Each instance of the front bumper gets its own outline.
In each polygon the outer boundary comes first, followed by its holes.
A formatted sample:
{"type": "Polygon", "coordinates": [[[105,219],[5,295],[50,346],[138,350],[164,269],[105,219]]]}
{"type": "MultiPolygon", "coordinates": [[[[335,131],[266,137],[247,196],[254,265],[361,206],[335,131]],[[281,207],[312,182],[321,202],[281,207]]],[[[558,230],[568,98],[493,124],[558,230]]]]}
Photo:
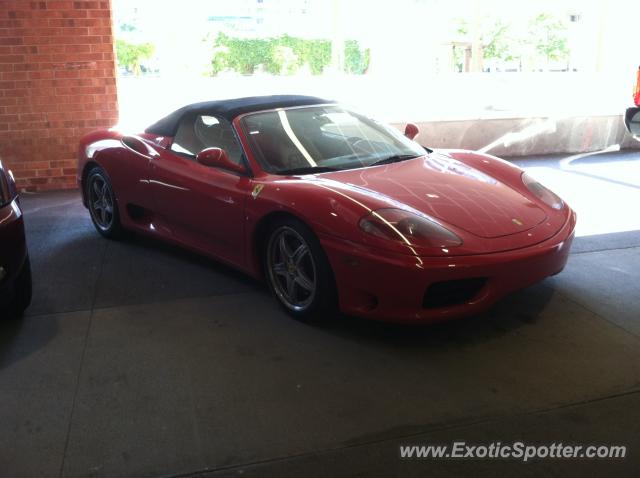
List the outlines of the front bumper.
{"type": "Polygon", "coordinates": [[[378,320],[414,323],[434,322],[476,314],[484,310],[509,293],[529,286],[561,271],[566,264],[574,234],[576,219],[575,213],[571,212],[562,228],[552,237],[536,245],[511,251],[490,254],[452,257],[419,257],[367,250],[357,245],[331,237],[321,237],[321,241],[334,271],[341,310],[345,313],[378,320]],[[453,281],[462,281],[467,279],[483,279],[479,287],[471,297],[457,303],[433,307],[433,302],[426,300],[425,295],[430,286],[437,284],[431,291],[443,290],[438,283],[453,281]]]}

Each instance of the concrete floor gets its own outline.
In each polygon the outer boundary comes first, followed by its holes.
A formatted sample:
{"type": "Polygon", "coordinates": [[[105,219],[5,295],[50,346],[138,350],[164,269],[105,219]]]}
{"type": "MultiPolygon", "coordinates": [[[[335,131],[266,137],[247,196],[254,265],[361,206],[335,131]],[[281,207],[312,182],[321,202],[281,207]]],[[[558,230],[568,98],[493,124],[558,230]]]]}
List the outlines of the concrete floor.
{"type": "MultiPolygon", "coordinates": [[[[398,327],[343,317],[322,329],[297,323],[283,314],[261,285],[213,261],[140,237],[117,243],[100,238],[93,228],[76,191],[22,196],[35,278],[34,301],[23,321],[0,321],[0,475],[8,477],[31,476],[333,476],[637,476],[640,458],[640,231],[615,224],[615,232],[579,237],[565,272],[508,298],[483,316],[430,327],[398,327]],[[446,444],[456,440],[483,444],[521,440],[538,444],[563,443],[627,445],[629,454],[625,460],[546,460],[524,464],[514,461],[400,461],[398,444],[446,444]]],[[[616,153],[599,159],[610,164],[600,182],[624,181],[608,202],[640,190],[628,173],[629,161],[640,169],[640,154],[616,153]],[[611,178],[618,167],[623,178],[611,178]]],[[[563,170],[558,157],[520,162],[527,167],[547,167],[562,179],[558,192],[578,199],[573,180],[580,175],[563,170]]],[[[636,202],[609,214],[629,216],[631,227],[638,216],[636,202]]],[[[577,209],[582,220],[590,211],[577,209]]]]}

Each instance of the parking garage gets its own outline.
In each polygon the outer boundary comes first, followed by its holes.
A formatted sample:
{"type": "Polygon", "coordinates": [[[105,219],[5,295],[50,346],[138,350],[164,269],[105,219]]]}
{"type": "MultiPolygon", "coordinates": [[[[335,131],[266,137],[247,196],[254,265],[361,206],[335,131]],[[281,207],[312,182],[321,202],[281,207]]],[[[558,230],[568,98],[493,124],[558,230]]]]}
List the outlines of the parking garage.
{"type": "MultiPolygon", "coordinates": [[[[433,77],[442,97],[455,98],[460,90],[474,98],[469,110],[457,116],[451,102],[429,109],[429,100],[440,95],[410,81],[384,93],[394,68],[387,49],[359,38],[361,48],[370,48],[371,68],[359,74],[329,71],[345,59],[335,54],[324,75],[271,73],[237,74],[228,69],[211,77],[183,72],[170,52],[144,64],[124,65],[116,54],[116,40],[141,44],[146,14],[143,1],[0,1],[0,159],[17,183],[33,277],[32,299],[22,318],[4,316],[0,326],[0,466],[5,476],[219,476],[529,476],[633,476],[639,464],[638,445],[640,337],[640,220],[634,206],[640,203],[640,143],[625,130],[622,114],[634,104],[631,94],[638,58],[595,65],[592,77],[582,73],[584,56],[574,58],[577,72],[491,72],[496,65],[511,68],[510,60],[493,59],[478,67],[475,38],[452,37],[446,48],[470,44],[456,71],[433,77]],[[335,313],[316,325],[291,319],[264,282],[216,259],[145,234],[128,234],[121,240],[104,239],[95,229],[77,184],[78,143],[83,135],[97,129],[144,127],[177,107],[197,101],[284,93],[326,95],[369,111],[402,131],[408,122],[419,126],[418,142],[428,148],[473,150],[502,157],[535,177],[575,210],[578,220],[569,259],[563,272],[506,296],[486,311],[459,319],[432,324],[400,324],[335,313]],[[530,460],[471,455],[465,459],[403,456],[405,446],[453,445],[481,447],[525,445],[537,448],[530,460]],[[537,449],[557,445],[624,447],[624,456],[552,458],[537,449]],[[624,86],[624,91],[596,90],[589,109],[563,94],[550,103],[546,97],[554,86],[569,95],[572,77],[590,85],[624,86]],[[547,85],[520,103],[516,92],[536,84],[547,85]],[[125,4],[139,3],[133,14],[125,4]]],[[[256,28],[275,20],[263,11],[215,14],[185,2],[173,12],[185,23],[200,14],[210,28],[233,22],[239,32],[255,17],[256,28]]],[[[328,22],[339,13],[308,2],[303,20],[328,22]]],[[[406,15],[418,8],[445,8],[438,2],[406,2],[396,15],[406,15]]],[[[611,25],[596,22],[603,37],[600,49],[618,41],[611,25]]],[[[344,24],[338,32],[329,44],[347,40],[344,24]]],[[[601,11],[584,10],[582,22],[601,11]]],[[[560,16],[575,11],[569,1],[560,16]]],[[[568,28],[578,28],[567,15],[568,28]]]]}

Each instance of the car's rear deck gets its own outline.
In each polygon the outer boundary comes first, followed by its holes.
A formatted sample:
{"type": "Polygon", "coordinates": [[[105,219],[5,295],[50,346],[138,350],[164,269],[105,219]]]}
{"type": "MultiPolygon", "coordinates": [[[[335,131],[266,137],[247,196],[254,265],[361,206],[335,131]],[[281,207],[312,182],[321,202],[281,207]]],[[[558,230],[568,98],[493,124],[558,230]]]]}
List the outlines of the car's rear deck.
{"type": "Polygon", "coordinates": [[[0,321],[0,471],[1,476],[237,476],[242,471],[244,476],[492,476],[509,472],[520,475],[633,476],[640,460],[640,228],[613,208],[640,204],[639,154],[621,153],[573,160],[570,168],[558,158],[539,158],[521,163],[548,176],[542,180],[562,194],[579,214],[579,234],[565,272],[508,298],[484,316],[430,327],[398,327],[343,317],[323,329],[290,321],[260,284],[212,261],[141,237],[113,243],[97,235],[76,191],[22,196],[34,274],[34,300],[23,321],[0,321]],[[400,461],[398,444],[446,444],[456,440],[477,443],[522,441],[540,443],[619,444],[628,446],[628,458],[616,461],[537,460],[526,467],[515,461],[400,461]]]}

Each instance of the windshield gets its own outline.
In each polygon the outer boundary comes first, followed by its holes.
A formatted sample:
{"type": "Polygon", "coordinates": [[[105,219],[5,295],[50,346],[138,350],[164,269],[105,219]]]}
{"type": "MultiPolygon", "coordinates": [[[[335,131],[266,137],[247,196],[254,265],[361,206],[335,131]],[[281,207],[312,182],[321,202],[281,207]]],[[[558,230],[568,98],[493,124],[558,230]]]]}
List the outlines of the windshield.
{"type": "Polygon", "coordinates": [[[268,172],[278,174],[299,174],[358,168],[417,157],[426,153],[424,148],[405,137],[395,129],[338,106],[337,105],[284,109],[247,115],[243,119],[244,127],[253,149],[263,169],[268,172]]]}

